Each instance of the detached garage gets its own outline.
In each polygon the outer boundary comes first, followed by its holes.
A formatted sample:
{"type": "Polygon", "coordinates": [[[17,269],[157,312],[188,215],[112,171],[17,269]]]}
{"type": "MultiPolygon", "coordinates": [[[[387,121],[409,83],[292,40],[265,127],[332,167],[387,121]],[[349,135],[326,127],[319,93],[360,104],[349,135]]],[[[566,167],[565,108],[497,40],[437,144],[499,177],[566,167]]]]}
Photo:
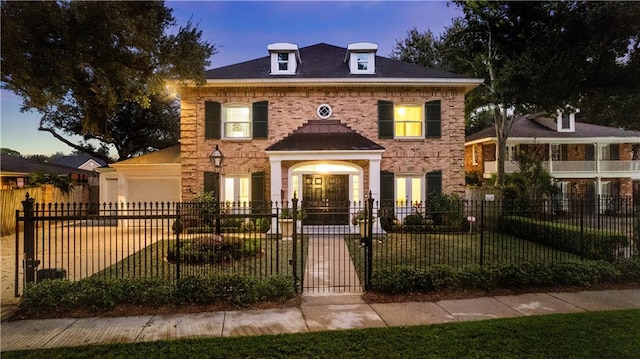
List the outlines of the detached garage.
{"type": "Polygon", "coordinates": [[[112,164],[107,168],[100,168],[100,203],[106,203],[169,202],[181,202],[181,181],[180,144],[158,151],[112,164]]]}

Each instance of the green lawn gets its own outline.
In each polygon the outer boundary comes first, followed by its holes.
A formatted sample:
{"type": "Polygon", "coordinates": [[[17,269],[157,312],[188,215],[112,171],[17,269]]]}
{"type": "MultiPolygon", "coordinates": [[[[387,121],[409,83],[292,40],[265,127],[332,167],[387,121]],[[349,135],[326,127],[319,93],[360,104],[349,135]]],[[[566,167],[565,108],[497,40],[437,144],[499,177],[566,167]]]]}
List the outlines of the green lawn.
{"type": "MultiPolygon", "coordinates": [[[[403,233],[390,233],[385,235],[375,236],[373,243],[373,268],[386,268],[398,265],[409,265],[419,268],[424,268],[437,264],[444,264],[458,268],[471,264],[480,264],[481,258],[484,264],[516,263],[529,262],[545,262],[580,258],[575,255],[511,236],[500,234],[484,234],[483,238],[478,234],[459,233],[455,234],[403,233]]],[[[347,236],[346,241],[355,265],[361,274],[364,270],[364,251],[360,249],[359,239],[347,236]]]]}
{"type": "MultiPolygon", "coordinates": [[[[214,263],[196,264],[180,263],[180,269],[181,277],[190,276],[234,274],[266,277],[277,274],[292,274],[292,267],[289,263],[293,249],[292,241],[285,241],[278,239],[274,236],[261,234],[251,234],[250,239],[259,240],[260,255],[245,258],[214,263]]],[[[176,278],[177,264],[167,260],[168,247],[175,241],[171,240],[161,240],[142,249],[128,256],[122,260],[98,273],[96,275],[112,278],[129,277],[157,277],[176,278]]],[[[225,234],[227,238],[241,238],[243,234],[225,234]]],[[[182,241],[191,240],[187,238],[182,241]]]]}
{"type": "Polygon", "coordinates": [[[166,341],[146,343],[92,346],[73,348],[2,353],[3,359],[20,358],[251,358],[341,358],[345,357],[368,358],[616,358],[636,358],[640,352],[640,310],[564,314],[423,326],[318,332],[314,333],[166,341]]]}

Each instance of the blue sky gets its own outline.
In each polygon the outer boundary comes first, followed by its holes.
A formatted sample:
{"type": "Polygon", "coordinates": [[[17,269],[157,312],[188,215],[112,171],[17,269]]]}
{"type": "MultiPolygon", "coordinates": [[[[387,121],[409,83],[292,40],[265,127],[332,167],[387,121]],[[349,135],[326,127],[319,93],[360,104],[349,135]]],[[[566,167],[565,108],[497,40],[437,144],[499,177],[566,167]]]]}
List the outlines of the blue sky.
{"type": "MultiPolygon", "coordinates": [[[[203,38],[216,45],[218,52],[211,59],[210,69],[267,56],[266,44],[277,42],[290,42],[302,47],[322,42],[343,47],[354,42],[372,42],[379,44],[378,55],[389,56],[396,41],[405,37],[407,32],[414,27],[421,31],[430,30],[436,34],[442,33],[451,23],[452,18],[461,15],[458,9],[444,1],[347,1],[260,1],[256,2],[238,1],[233,2],[213,1],[169,1],[165,4],[174,10],[173,14],[179,25],[185,25],[189,19],[203,32],[203,38]]],[[[38,131],[39,115],[35,113],[19,113],[21,99],[10,92],[1,90],[1,123],[0,146],[16,150],[23,154],[52,154],[59,151],[69,153],[73,149],[53,138],[50,134],[38,131]]]]}

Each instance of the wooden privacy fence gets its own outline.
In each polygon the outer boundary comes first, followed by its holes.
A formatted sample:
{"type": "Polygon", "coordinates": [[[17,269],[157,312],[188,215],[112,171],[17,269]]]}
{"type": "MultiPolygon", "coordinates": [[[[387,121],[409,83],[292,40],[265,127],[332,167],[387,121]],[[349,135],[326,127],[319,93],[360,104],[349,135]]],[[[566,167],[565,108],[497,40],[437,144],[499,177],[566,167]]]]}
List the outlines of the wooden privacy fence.
{"type": "Polygon", "coordinates": [[[81,203],[86,202],[87,198],[88,185],[74,185],[71,192],[65,193],[52,185],[41,185],[43,186],[17,189],[1,190],[0,206],[1,212],[1,222],[0,235],[4,236],[16,232],[15,224],[16,225],[15,211],[22,208],[22,203],[28,192],[30,197],[39,203],[81,203]]]}

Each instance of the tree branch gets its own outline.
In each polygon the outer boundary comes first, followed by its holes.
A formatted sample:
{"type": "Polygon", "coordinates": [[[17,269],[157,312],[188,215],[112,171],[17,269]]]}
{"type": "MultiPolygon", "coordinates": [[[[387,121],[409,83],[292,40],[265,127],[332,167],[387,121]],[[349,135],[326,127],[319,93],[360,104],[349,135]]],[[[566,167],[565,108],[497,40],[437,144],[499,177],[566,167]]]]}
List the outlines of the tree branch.
{"type": "Polygon", "coordinates": [[[101,159],[108,163],[112,163],[112,159],[108,156],[100,153],[96,151],[93,147],[89,146],[84,146],[76,144],[63,137],[63,136],[57,133],[54,129],[45,127],[40,125],[38,129],[40,131],[47,132],[51,133],[54,137],[67,145],[79,151],[87,153],[94,157],[101,159]]]}

